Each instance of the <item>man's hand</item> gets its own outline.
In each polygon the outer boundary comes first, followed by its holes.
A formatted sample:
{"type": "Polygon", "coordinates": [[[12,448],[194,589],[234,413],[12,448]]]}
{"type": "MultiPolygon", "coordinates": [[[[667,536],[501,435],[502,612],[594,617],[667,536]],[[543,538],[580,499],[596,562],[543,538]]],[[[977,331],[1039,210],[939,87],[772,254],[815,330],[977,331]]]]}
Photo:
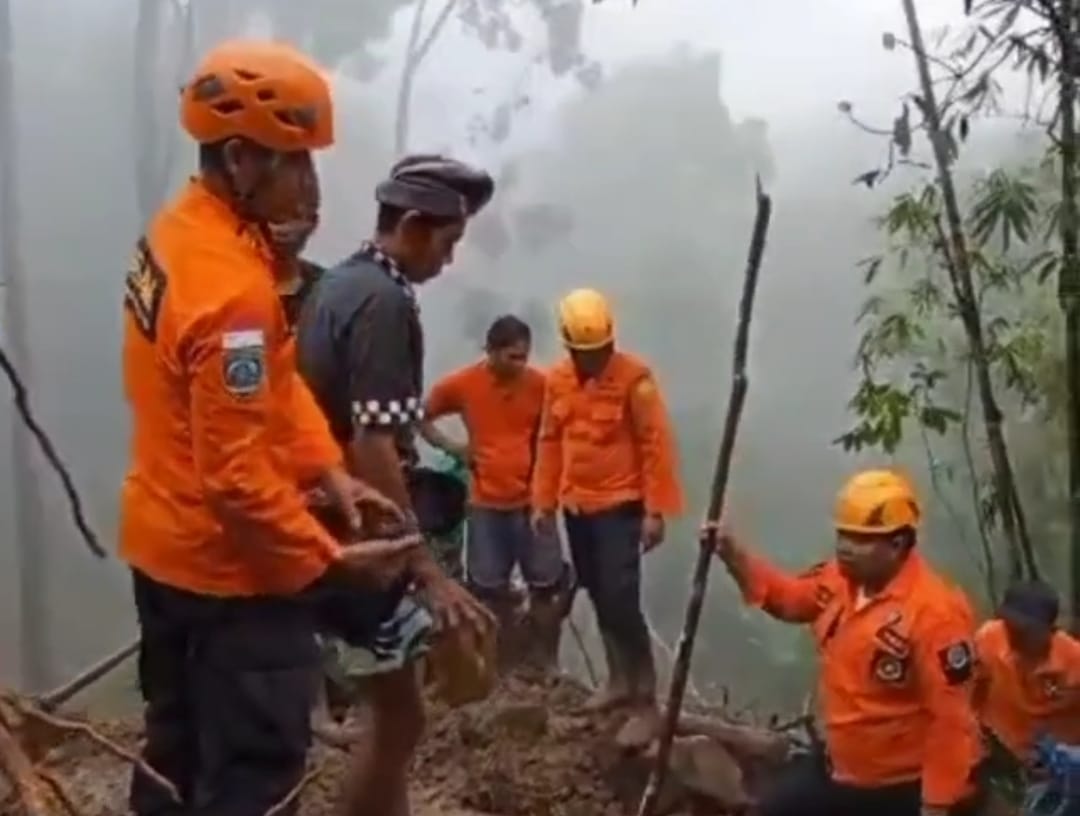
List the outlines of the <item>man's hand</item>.
{"type": "Polygon", "coordinates": [[[555,525],[555,516],[554,512],[545,510],[533,510],[531,514],[530,521],[532,530],[535,536],[540,537],[551,535],[554,531],[555,525]]]}
{"type": "Polygon", "coordinates": [[[726,563],[730,563],[742,550],[725,518],[722,518],[718,521],[707,521],[703,523],[699,533],[699,542],[703,545],[711,543],[714,552],[718,558],[726,563]]]}
{"type": "Polygon", "coordinates": [[[360,533],[362,529],[361,507],[366,506],[375,508],[390,515],[397,520],[404,520],[404,515],[402,509],[382,493],[370,485],[351,476],[343,468],[336,468],[326,472],[321,479],[320,487],[328,502],[339,509],[348,523],[350,529],[355,533],[360,533]]]}
{"type": "Polygon", "coordinates": [[[424,587],[424,593],[441,630],[453,629],[464,625],[482,634],[497,625],[493,614],[458,582],[447,576],[442,575],[428,582],[424,587]]]}
{"type": "Polygon", "coordinates": [[[642,553],[647,553],[662,543],[665,537],[665,524],[663,516],[656,514],[647,514],[644,519],[642,528],[641,541],[641,549],[642,553]]]}
{"type": "Polygon", "coordinates": [[[394,538],[374,539],[347,545],[343,547],[341,556],[334,567],[350,581],[366,586],[386,587],[404,575],[415,549],[423,545],[423,538],[418,534],[410,534],[394,538]]]}
{"type": "Polygon", "coordinates": [[[951,809],[947,807],[933,806],[923,804],[920,810],[920,816],[948,816],[951,809]]]}

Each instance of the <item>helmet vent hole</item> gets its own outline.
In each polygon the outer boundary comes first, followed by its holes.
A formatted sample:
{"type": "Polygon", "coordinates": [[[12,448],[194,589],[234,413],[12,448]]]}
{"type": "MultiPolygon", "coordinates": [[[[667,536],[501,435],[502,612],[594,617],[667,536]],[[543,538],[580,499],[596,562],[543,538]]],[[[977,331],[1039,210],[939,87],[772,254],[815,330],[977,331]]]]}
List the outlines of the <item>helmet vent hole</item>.
{"type": "Polygon", "coordinates": [[[875,527],[882,525],[884,523],[885,511],[885,505],[878,505],[869,513],[865,521],[866,526],[875,527]]]}
{"type": "Polygon", "coordinates": [[[207,102],[225,93],[225,86],[217,75],[211,74],[197,78],[191,86],[191,92],[194,99],[200,102],[207,102]]]}
{"type": "Polygon", "coordinates": [[[262,88],[257,91],[256,96],[260,102],[269,102],[274,100],[278,97],[276,93],[273,89],[267,88],[262,88]]]}
{"type": "Polygon", "coordinates": [[[233,70],[237,78],[246,82],[253,82],[257,80],[262,79],[262,75],[258,73],[243,69],[238,68],[233,70]]]}
{"type": "Polygon", "coordinates": [[[315,129],[317,124],[317,113],[312,107],[296,107],[283,110],[278,110],[274,111],[274,116],[285,125],[307,131],[311,131],[315,129]]]}
{"type": "Polygon", "coordinates": [[[211,106],[215,112],[225,116],[229,116],[238,113],[244,109],[243,103],[235,99],[225,99],[211,106]]]}

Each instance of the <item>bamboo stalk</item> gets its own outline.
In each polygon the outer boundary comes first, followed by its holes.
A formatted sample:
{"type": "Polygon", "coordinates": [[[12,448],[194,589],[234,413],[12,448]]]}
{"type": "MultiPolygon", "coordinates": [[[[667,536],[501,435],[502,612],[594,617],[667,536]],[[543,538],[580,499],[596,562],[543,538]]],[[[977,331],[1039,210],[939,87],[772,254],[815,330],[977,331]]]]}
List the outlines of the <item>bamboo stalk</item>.
{"type": "MultiPolygon", "coordinates": [[[[750,326],[755,293],[772,210],[772,202],[757,179],[756,188],[756,216],[752,233],[738,317],[733,356],[732,383],[724,429],[714,475],[707,519],[718,522],[723,508],[738,427],[748,387],[747,360],[750,326]]],[[[672,746],[687,685],[694,644],[703,605],[712,558],[714,534],[701,543],[692,579],[691,592],[677,649],[664,720],[654,764],[638,810],[638,816],[654,816],[668,769],[672,746]]]]}

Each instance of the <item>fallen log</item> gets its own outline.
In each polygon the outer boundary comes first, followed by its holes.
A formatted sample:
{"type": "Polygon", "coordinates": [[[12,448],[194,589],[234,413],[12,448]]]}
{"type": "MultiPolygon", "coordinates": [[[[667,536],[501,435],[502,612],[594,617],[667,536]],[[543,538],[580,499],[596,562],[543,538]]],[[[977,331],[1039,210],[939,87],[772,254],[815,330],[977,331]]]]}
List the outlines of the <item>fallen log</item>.
{"type": "Polygon", "coordinates": [[[679,736],[699,736],[711,739],[723,746],[740,759],[751,760],[759,760],[779,764],[787,760],[791,753],[792,745],[790,738],[783,733],[774,730],[732,723],[713,717],[684,714],[679,719],[676,732],[679,736]]]}

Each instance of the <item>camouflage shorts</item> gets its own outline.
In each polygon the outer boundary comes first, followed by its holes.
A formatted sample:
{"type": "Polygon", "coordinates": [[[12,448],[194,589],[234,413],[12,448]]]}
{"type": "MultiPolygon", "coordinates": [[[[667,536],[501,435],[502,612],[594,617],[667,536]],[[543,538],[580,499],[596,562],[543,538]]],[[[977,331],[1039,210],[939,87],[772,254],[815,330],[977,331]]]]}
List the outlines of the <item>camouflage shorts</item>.
{"type": "MultiPolygon", "coordinates": [[[[324,671],[329,680],[342,689],[355,689],[366,677],[396,671],[413,662],[427,652],[434,621],[429,611],[411,596],[405,595],[388,618],[382,621],[369,647],[352,646],[337,638],[325,637],[321,639],[324,671]]],[[[463,573],[461,535],[444,539],[429,539],[428,545],[440,566],[450,577],[460,580],[463,573]]]]}

